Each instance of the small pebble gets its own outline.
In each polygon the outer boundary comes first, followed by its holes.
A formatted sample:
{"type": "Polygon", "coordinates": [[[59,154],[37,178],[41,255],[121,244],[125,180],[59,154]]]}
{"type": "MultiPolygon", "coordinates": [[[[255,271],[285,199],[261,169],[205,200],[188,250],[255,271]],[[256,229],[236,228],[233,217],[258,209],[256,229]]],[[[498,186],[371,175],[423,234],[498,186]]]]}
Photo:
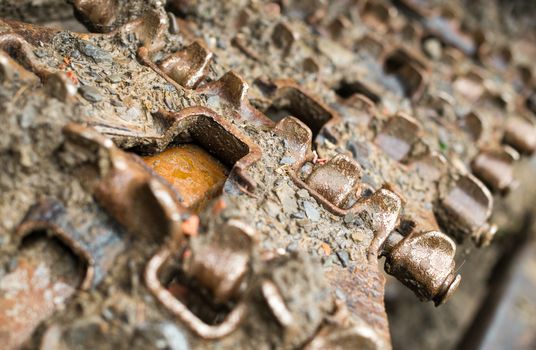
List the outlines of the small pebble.
{"type": "Polygon", "coordinates": [[[304,178],[310,175],[313,169],[313,164],[311,163],[305,163],[299,171],[300,172],[300,176],[304,178]]]}
{"type": "Polygon", "coordinates": [[[36,107],[31,104],[27,104],[27,105],[22,111],[19,123],[20,123],[21,128],[27,128],[31,126],[34,120],[34,119],[38,112],[36,108],[36,107]]]}
{"type": "Polygon", "coordinates": [[[164,102],[169,109],[174,109],[173,101],[171,97],[167,95],[165,95],[164,100],[164,102]]]}
{"type": "Polygon", "coordinates": [[[18,261],[17,257],[13,257],[8,261],[7,266],[8,271],[12,271],[16,269],[18,265],[18,261]]]}
{"type": "Polygon", "coordinates": [[[337,258],[335,254],[333,254],[329,256],[323,261],[323,265],[324,267],[328,267],[332,266],[337,258]]]}
{"type": "Polygon", "coordinates": [[[313,203],[307,201],[303,203],[304,209],[307,216],[311,221],[318,221],[320,218],[320,214],[313,203]]]}
{"type": "Polygon", "coordinates": [[[297,242],[291,242],[286,248],[287,252],[293,252],[298,251],[299,247],[297,242]]]}
{"type": "Polygon", "coordinates": [[[362,233],[360,232],[353,232],[351,235],[351,239],[355,242],[361,242],[363,239],[364,238],[362,233]]]}
{"type": "Polygon", "coordinates": [[[364,174],[362,178],[362,182],[363,182],[370,185],[370,186],[374,188],[378,188],[379,187],[376,180],[371,176],[368,174],[364,174]]]}
{"type": "Polygon", "coordinates": [[[295,199],[294,191],[288,184],[284,183],[282,185],[277,187],[274,191],[281,203],[283,211],[290,214],[296,212],[298,209],[298,205],[295,199]]]}
{"type": "Polygon", "coordinates": [[[290,216],[291,218],[296,219],[303,219],[305,218],[305,214],[303,212],[299,211],[298,212],[292,213],[290,216]]]}
{"type": "Polygon", "coordinates": [[[227,47],[227,42],[221,38],[218,38],[216,43],[218,48],[221,49],[226,49],[227,47]]]}
{"type": "Polygon", "coordinates": [[[37,57],[42,58],[46,56],[47,54],[45,50],[41,49],[37,49],[33,51],[35,52],[34,53],[37,57]]]}
{"type": "Polygon", "coordinates": [[[272,217],[276,217],[277,215],[281,213],[280,209],[278,204],[271,200],[269,200],[265,202],[264,208],[267,213],[268,214],[272,217]]]}
{"type": "Polygon", "coordinates": [[[133,121],[137,119],[142,115],[142,111],[138,108],[136,107],[132,107],[128,109],[125,114],[122,118],[129,121],[133,121]]]}
{"type": "Polygon", "coordinates": [[[349,256],[348,252],[344,250],[341,250],[336,252],[337,256],[339,259],[343,267],[347,267],[349,264],[349,256]]]}
{"type": "Polygon", "coordinates": [[[102,310],[102,316],[104,319],[109,321],[113,319],[114,315],[110,308],[104,308],[106,309],[102,310]]]}
{"type": "Polygon", "coordinates": [[[309,192],[305,189],[301,189],[296,192],[299,198],[308,198],[309,196],[309,192]]]}
{"type": "Polygon", "coordinates": [[[78,90],[82,97],[88,101],[93,103],[98,102],[102,100],[102,96],[100,94],[98,89],[94,87],[86,85],[85,86],[81,86],[78,90]]]}
{"type": "Polygon", "coordinates": [[[181,329],[174,324],[169,322],[162,322],[158,323],[147,323],[137,327],[134,334],[133,350],[152,348],[174,350],[186,350],[190,349],[187,338],[184,334],[181,329]]]}
{"type": "Polygon", "coordinates": [[[76,50],[72,50],[70,54],[71,58],[78,59],[79,59],[81,55],[80,52],[81,51],[76,50]]]}
{"type": "Polygon", "coordinates": [[[296,222],[297,225],[305,228],[308,227],[309,221],[310,220],[302,219],[297,219],[296,222]]]}
{"type": "Polygon", "coordinates": [[[339,288],[335,288],[335,294],[338,300],[339,299],[343,301],[346,301],[347,298],[345,293],[340,289],[339,288]]]}
{"type": "Polygon", "coordinates": [[[123,75],[119,74],[108,75],[107,80],[111,83],[118,83],[122,80],[122,76],[123,75]]]}
{"type": "Polygon", "coordinates": [[[346,214],[345,215],[343,219],[344,223],[349,224],[355,221],[356,215],[354,213],[350,212],[346,214]]]}
{"type": "Polygon", "coordinates": [[[427,55],[433,59],[436,60],[440,59],[442,54],[442,49],[441,44],[437,39],[431,38],[425,41],[423,45],[423,48],[427,55]]]}
{"type": "Polygon", "coordinates": [[[291,156],[286,156],[281,159],[280,164],[286,165],[287,164],[291,164],[295,163],[295,159],[291,156]]]}
{"type": "Polygon", "coordinates": [[[112,57],[110,53],[99,48],[87,42],[82,42],[79,48],[81,52],[88,56],[92,58],[97,62],[111,61],[112,57]]]}
{"type": "Polygon", "coordinates": [[[207,100],[207,105],[213,108],[215,108],[219,106],[220,104],[220,98],[218,96],[214,95],[215,96],[210,96],[207,100]]]}

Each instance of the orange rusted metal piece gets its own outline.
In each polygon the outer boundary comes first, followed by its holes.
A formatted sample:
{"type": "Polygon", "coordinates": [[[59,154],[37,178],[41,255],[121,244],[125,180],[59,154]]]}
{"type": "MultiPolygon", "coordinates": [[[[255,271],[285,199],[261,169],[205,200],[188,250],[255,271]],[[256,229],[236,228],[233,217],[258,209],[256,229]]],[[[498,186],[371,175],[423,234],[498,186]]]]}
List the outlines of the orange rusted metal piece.
{"type": "Polygon", "coordinates": [[[211,197],[220,191],[228,175],[228,171],[224,165],[197,145],[190,144],[186,144],[173,147],[167,149],[161,153],[155,155],[142,157],[146,164],[175,187],[180,194],[183,200],[182,204],[188,208],[199,208],[206,199],[211,197]]]}

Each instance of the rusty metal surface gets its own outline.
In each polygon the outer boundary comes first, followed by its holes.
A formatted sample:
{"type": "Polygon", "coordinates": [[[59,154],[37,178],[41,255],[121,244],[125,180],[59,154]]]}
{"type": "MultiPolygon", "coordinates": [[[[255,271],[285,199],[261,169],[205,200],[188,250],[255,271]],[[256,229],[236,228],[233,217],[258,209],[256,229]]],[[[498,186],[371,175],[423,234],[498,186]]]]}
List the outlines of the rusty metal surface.
{"type": "Polygon", "coordinates": [[[95,287],[106,275],[118,254],[125,248],[121,238],[124,232],[115,222],[106,218],[100,221],[88,221],[76,216],[76,211],[68,213],[61,203],[50,199],[46,199],[31,208],[17,230],[18,237],[21,242],[20,257],[17,257],[15,268],[3,276],[0,282],[2,289],[1,297],[2,311],[0,315],[1,323],[0,338],[6,349],[16,349],[30,336],[39,323],[49,317],[69,299],[75,294],[77,288],[84,290],[95,287]],[[39,233],[44,234],[45,238],[38,238],[38,242],[29,246],[23,241],[39,233]],[[61,249],[57,242],[64,244],[66,248],[61,249]]]}
{"type": "MultiPolygon", "coordinates": [[[[58,304],[34,303],[44,312],[25,323],[4,315],[6,331],[0,331],[10,347],[71,348],[77,336],[91,333],[94,348],[128,338],[158,337],[166,323],[193,348],[340,348],[390,349],[391,343],[383,299],[385,282],[377,260],[385,256],[385,270],[411,289],[419,299],[439,305],[450,299],[462,280],[456,266],[457,246],[469,238],[479,247],[491,244],[498,229],[491,216],[494,202],[516,187],[514,165],[536,149],[536,132],[530,96],[532,67],[476,28],[464,28],[461,8],[417,1],[305,1],[258,2],[78,0],[72,3],[74,14],[91,33],[83,33],[0,19],[0,102],[6,124],[0,154],[7,171],[0,176],[2,194],[0,234],[4,241],[2,263],[18,253],[21,235],[43,229],[61,241],[86,268],[79,286],[91,297],[76,292],[74,283],[58,304]],[[117,300],[120,310],[136,304],[136,315],[120,321],[108,312],[94,320],[108,300],[117,300]],[[184,169],[178,169],[169,155],[182,158],[184,169]],[[175,151],[189,147],[199,151],[179,156],[175,151]],[[185,182],[180,186],[173,180],[179,171],[185,182]],[[69,297],[84,306],[81,312],[69,297]],[[43,321],[40,332],[32,332],[43,321]]],[[[21,303],[31,310],[32,295],[21,295],[21,303]]],[[[13,274],[32,274],[33,263],[25,271],[14,269],[13,274]]],[[[0,274],[0,286],[13,277],[9,274],[0,274]]],[[[38,297],[53,286],[34,290],[38,297]]]]}

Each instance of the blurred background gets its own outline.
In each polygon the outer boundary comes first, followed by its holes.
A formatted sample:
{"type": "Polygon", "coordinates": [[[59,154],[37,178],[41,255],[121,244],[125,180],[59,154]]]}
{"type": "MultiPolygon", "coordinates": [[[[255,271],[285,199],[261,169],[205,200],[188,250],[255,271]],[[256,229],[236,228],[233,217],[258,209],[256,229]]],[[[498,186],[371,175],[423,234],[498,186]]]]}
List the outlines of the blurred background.
{"type": "MultiPolygon", "coordinates": [[[[536,161],[533,157],[520,162],[514,170],[521,186],[496,201],[492,220],[500,229],[494,242],[486,249],[479,249],[467,243],[461,250],[457,262],[463,279],[455,297],[446,304],[436,308],[432,304],[421,303],[415,299],[411,292],[394,281],[388,280],[385,297],[394,349],[536,349],[536,227],[535,223],[536,205],[536,161]]],[[[465,0],[460,2],[454,1],[430,1],[435,5],[462,11],[462,25],[469,29],[481,31],[489,36],[493,32],[498,32],[510,39],[509,49],[517,53],[519,43],[536,44],[536,1],[530,0],[465,0]]],[[[530,52],[526,55],[533,66],[536,61],[536,53],[530,52]]]]}
{"type": "Polygon", "coordinates": [[[495,241],[490,246],[483,249],[476,248],[469,243],[464,245],[457,263],[463,278],[456,295],[445,304],[436,308],[432,304],[418,302],[411,291],[402,286],[395,280],[388,279],[385,299],[394,349],[536,349],[536,227],[535,223],[536,203],[536,185],[534,179],[536,172],[536,161],[535,157],[519,163],[515,171],[522,186],[520,186],[495,204],[493,220],[500,228],[495,241]]]}

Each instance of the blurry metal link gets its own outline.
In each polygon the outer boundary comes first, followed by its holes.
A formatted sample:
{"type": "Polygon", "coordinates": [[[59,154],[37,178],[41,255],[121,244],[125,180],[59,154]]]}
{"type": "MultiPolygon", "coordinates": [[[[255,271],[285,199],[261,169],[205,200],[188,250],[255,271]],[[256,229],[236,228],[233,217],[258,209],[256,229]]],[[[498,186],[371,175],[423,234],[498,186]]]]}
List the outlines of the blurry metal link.
{"type": "Polygon", "coordinates": [[[67,210],[59,201],[52,199],[46,199],[31,207],[17,231],[21,246],[16,267],[0,279],[0,341],[6,349],[17,349],[33,332],[40,322],[51,316],[54,311],[62,307],[76,292],[76,288],[87,290],[99,284],[113,265],[116,257],[126,248],[123,240],[124,232],[113,220],[103,217],[98,220],[91,218],[83,219],[77,210],[67,210]],[[61,246],[54,242],[61,242],[67,249],[61,251],[61,246]],[[29,240],[37,240],[36,243],[25,243],[29,240]]]}

